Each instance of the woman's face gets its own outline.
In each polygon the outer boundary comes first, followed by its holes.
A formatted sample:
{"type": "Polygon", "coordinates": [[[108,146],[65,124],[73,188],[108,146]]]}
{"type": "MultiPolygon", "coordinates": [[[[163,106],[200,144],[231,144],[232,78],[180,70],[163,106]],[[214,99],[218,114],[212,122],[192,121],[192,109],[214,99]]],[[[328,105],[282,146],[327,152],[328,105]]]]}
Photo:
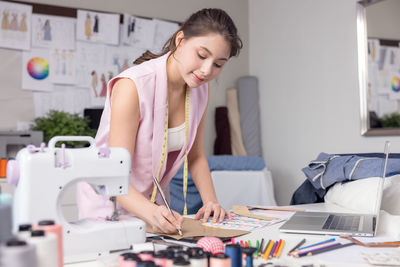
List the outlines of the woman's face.
{"type": "Polygon", "coordinates": [[[183,39],[183,34],[181,31],[177,36],[176,43],[177,41],[177,49],[175,53],[175,58],[177,59],[178,69],[185,83],[191,88],[195,88],[216,78],[222,70],[229,58],[230,54],[230,47],[228,42],[219,34],[211,33],[204,36],[194,37],[187,39],[183,39]]]}

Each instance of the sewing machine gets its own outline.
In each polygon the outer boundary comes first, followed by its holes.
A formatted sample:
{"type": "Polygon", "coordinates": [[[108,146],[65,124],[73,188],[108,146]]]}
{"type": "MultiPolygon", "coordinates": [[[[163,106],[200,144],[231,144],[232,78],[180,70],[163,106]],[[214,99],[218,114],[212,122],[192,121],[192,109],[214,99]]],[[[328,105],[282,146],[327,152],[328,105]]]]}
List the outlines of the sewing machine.
{"type": "Polygon", "coordinates": [[[61,211],[61,202],[66,188],[82,181],[86,181],[94,187],[103,188],[107,196],[127,195],[129,188],[129,177],[131,161],[129,152],[122,148],[97,148],[93,137],[71,136],[60,136],[50,139],[47,149],[43,143],[39,148],[31,145],[19,151],[15,160],[9,162],[7,168],[7,182],[16,186],[13,207],[13,222],[14,228],[23,223],[31,223],[36,224],[39,220],[50,219],[63,226],[64,263],[94,260],[120,250],[129,249],[134,244],[145,242],[145,223],[137,218],[129,216],[118,220],[82,220],[71,223],[67,222],[61,211]],[[65,148],[65,143],[59,148],[54,145],[61,141],[84,141],[89,143],[90,147],[80,148],[65,148]]]}

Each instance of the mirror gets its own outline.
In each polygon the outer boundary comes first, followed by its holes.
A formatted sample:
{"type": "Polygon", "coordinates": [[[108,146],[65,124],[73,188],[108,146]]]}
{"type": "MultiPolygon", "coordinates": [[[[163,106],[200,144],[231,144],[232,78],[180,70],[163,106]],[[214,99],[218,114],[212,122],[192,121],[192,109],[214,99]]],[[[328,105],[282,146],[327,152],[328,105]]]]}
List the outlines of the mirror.
{"type": "Polygon", "coordinates": [[[365,136],[379,136],[400,135],[400,29],[395,25],[400,25],[400,17],[397,12],[400,11],[400,1],[396,0],[365,0],[357,2],[357,36],[359,77],[360,96],[361,134],[365,136]]]}

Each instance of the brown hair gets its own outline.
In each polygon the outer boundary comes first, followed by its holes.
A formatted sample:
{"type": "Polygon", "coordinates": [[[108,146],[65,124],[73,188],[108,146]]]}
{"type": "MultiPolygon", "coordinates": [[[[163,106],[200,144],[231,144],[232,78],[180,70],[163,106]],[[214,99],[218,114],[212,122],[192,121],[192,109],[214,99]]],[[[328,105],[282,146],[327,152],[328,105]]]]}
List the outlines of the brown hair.
{"type": "Polygon", "coordinates": [[[184,35],[184,39],[188,39],[192,37],[203,36],[210,33],[216,33],[221,34],[230,45],[230,57],[239,55],[240,50],[243,46],[242,42],[237,33],[237,29],[229,15],[224,10],[213,8],[207,8],[198,11],[190,16],[163,46],[163,51],[159,54],[154,54],[148,50],[140,57],[134,61],[134,64],[138,64],[164,55],[169,52],[174,53],[176,49],[175,39],[178,32],[183,31],[184,35]]]}

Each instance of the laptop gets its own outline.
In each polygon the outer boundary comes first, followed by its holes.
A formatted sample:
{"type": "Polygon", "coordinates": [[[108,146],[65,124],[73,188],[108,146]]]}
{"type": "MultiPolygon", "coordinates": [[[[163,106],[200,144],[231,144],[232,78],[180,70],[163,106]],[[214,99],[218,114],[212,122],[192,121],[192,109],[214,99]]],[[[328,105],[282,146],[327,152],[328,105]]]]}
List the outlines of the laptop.
{"type": "Polygon", "coordinates": [[[375,236],[377,228],[380,209],[384,185],[384,178],[386,175],[386,169],[388,160],[390,143],[386,140],[385,147],[385,157],[382,175],[382,179],[379,179],[375,209],[373,214],[341,213],[319,212],[297,212],[284,224],[280,228],[280,232],[293,233],[318,234],[341,235],[364,236],[375,236]]]}

